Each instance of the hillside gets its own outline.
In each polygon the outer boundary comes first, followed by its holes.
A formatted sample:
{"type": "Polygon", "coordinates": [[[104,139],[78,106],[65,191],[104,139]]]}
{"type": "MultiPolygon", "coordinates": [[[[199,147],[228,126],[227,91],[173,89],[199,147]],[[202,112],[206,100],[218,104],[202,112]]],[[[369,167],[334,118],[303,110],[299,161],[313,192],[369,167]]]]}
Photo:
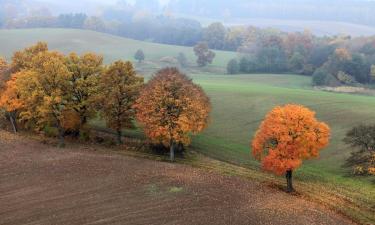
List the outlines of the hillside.
{"type": "MultiPolygon", "coordinates": [[[[20,29],[18,30],[0,30],[0,54],[9,59],[14,51],[31,45],[39,41],[43,41],[48,42],[50,49],[55,49],[67,53],[74,51],[81,53],[90,51],[98,53],[103,55],[107,63],[119,59],[134,60],[133,56],[138,49],[142,49],[145,53],[146,59],[152,61],[151,63],[158,63],[161,58],[168,56],[175,57],[180,52],[184,53],[189,60],[194,65],[195,59],[193,48],[189,47],[173,46],[139,41],[91,31],[71,29],[20,29]]],[[[212,66],[225,68],[226,64],[231,58],[235,57],[236,53],[232,52],[216,51],[216,57],[213,62],[212,66]]]]}

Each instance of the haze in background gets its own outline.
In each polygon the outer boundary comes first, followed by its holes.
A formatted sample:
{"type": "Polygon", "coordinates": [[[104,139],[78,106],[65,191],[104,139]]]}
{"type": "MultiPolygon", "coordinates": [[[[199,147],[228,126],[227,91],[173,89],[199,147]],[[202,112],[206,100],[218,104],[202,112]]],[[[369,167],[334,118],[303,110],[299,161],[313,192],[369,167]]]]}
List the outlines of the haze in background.
{"type": "Polygon", "coordinates": [[[300,31],[308,29],[317,35],[326,35],[347,34],[352,36],[375,35],[375,1],[359,0],[231,0],[233,1],[222,0],[111,0],[0,0],[0,18],[6,16],[17,17],[55,15],[73,13],[84,13],[90,16],[95,16],[112,19],[115,21],[124,21],[124,18],[129,20],[129,15],[118,10],[129,8],[134,12],[136,10],[140,12],[132,15],[152,15],[156,16],[161,15],[178,18],[186,18],[196,20],[205,26],[213,22],[219,21],[227,25],[252,25],[264,28],[276,28],[285,31],[300,31]],[[110,15],[115,12],[115,17],[110,15]]]}

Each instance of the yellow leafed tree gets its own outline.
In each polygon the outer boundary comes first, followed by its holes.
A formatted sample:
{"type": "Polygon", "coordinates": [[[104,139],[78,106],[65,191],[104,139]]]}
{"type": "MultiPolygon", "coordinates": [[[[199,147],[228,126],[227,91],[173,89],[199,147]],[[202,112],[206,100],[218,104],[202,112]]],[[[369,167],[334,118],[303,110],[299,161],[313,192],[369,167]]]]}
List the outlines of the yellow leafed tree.
{"type": "Polygon", "coordinates": [[[116,61],[108,67],[101,77],[100,82],[99,93],[97,96],[97,103],[101,112],[102,117],[106,120],[107,126],[116,131],[117,135],[117,140],[120,145],[121,141],[121,132],[123,128],[132,128],[133,124],[134,114],[133,105],[143,84],[143,78],[137,75],[131,62],[116,61]]]}

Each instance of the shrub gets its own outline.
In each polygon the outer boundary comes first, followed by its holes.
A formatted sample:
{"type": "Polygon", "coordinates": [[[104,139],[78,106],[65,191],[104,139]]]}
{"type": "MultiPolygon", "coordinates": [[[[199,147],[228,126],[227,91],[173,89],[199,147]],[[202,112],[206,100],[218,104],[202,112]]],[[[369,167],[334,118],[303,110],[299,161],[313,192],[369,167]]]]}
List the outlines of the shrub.
{"type": "Polygon", "coordinates": [[[312,84],[315,86],[337,86],[340,84],[339,82],[334,76],[324,69],[320,68],[321,69],[317,69],[313,74],[312,79],[312,84]]]}
{"type": "Polygon", "coordinates": [[[227,65],[227,73],[230,74],[237,74],[239,71],[239,65],[236,59],[233,59],[229,61],[227,65]]]}

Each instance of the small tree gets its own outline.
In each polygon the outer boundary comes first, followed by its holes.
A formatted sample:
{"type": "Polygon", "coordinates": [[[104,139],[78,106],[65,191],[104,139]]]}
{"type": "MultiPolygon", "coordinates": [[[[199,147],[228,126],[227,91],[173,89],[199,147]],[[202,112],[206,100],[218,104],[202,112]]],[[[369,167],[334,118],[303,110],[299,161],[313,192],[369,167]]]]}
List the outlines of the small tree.
{"type": "Polygon", "coordinates": [[[100,106],[102,117],[106,120],[107,126],[115,130],[117,134],[118,145],[122,143],[121,138],[121,131],[125,128],[133,128],[134,111],[132,107],[136,100],[140,89],[143,84],[143,78],[136,75],[136,73],[131,62],[116,61],[108,67],[101,77],[99,90],[97,98],[97,101],[100,106]]]}
{"type": "Polygon", "coordinates": [[[175,68],[166,68],[159,71],[148,83],[142,91],[135,105],[137,121],[143,125],[145,133],[150,140],[157,144],[162,144],[170,149],[170,158],[173,162],[175,149],[179,144],[189,145],[190,141],[190,134],[195,134],[200,132],[207,126],[209,117],[210,107],[209,99],[205,94],[201,87],[196,85],[185,75],[181,73],[175,68]]]}
{"type": "Polygon", "coordinates": [[[227,73],[230,74],[237,74],[239,71],[239,65],[236,59],[233,59],[229,61],[227,65],[227,73]]]}
{"type": "Polygon", "coordinates": [[[211,64],[215,56],[215,54],[213,51],[209,50],[208,46],[206,42],[199,42],[194,48],[194,52],[197,57],[198,57],[197,62],[198,66],[202,67],[208,65],[206,64],[211,64]]]}
{"type": "Polygon", "coordinates": [[[139,64],[140,63],[145,59],[145,55],[143,51],[141,49],[137,50],[137,51],[134,56],[135,59],[138,60],[139,64]]]}
{"type": "Polygon", "coordinates": [[[360,125],[355,127],[348,131],[344,140],[345,143],[356,149],[347,160],[346,166],[354,168],[353,169],[354,174],[359,175],[363,175],[370,174],[375,175],[375,125],[360,125]]]}
{"type": "Polygon", "coordinates": [[[177,57],[177,59],[181,67],[187,67],[188,65],[188,61],[184,53],[180,52],[177,57]]]}
{"type": "Polygon", "coordinates": [[[370,77],[371,75],[371,79],[374,83],[375,79],[375,65],[372,65],[371,68],[371,72],[370,77]]]}
{"type": "Polygon", "coordinates": [[[287,192],[295,191],[292,184],[292,172],[302,164],[302,160],[313,158],[318,156],[320,150],[329,144],[330,130],[326,124],[318,121],[315,117],[315,113],[307,108],[299,105],[286,105],[276,107],[268,114],[256,133],[251,145],[253,155],[257,160],[261,161],[263,169],[279,175],[285,174],[287,181],[287,192]]]}

